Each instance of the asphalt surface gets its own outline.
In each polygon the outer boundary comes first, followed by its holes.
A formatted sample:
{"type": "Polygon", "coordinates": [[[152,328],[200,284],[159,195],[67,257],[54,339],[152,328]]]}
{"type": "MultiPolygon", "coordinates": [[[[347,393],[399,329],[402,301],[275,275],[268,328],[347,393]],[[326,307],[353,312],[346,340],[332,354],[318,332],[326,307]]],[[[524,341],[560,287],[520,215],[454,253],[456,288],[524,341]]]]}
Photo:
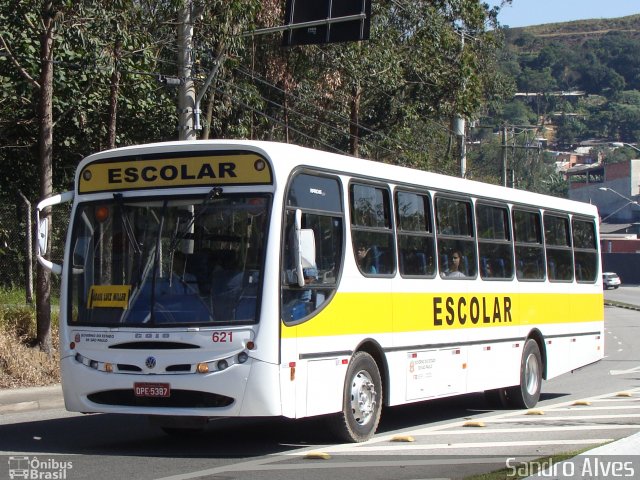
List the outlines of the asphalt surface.
{"type": "MultiPolygon", "coordinates": [[[[38,410],[64,408],[62,389],[60,385],[51,386],[0,390],[0,415],[38,410]]],[[[580,457],[606,456],[611,455],[621,456],[626,455],[632,455],[637,456],[640,452],[640,433],[633,435],[588,451],[571,460],[580,462],[580,457]]],[[[622,305],[615,305],[619,303],[610,297],[615,297],[605,292],[605,304],[620,306],[640,311],[640,295],[632,295],[637,299],[632,305],[626,302],[622,305]]],[[[594,478],[607,478],[603,476],[594,478]]],[[[640,287],[637,288],[640,294],[640,287]]]]}

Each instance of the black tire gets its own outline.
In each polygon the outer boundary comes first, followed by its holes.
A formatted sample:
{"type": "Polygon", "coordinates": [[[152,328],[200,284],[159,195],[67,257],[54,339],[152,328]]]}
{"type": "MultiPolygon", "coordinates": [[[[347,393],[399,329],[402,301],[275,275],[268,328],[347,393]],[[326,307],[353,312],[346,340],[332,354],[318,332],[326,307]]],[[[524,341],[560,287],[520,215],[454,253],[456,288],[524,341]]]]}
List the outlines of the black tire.
{"type": "Polygon", "coordinates": [[[371,438],[376,431],[381,415],[382,399],[382,384],[379,369],[374,359],[368,353],[360,351],[354,354],[348,368],[345,380],[342,411],[337,415],[330,417],[330,428],[338,439],[347,442],[363,442],[371,438]]]}
{"type": "Polygon", "coordinates": [[[542,358],[538,344],[534,339],[528,339],[525,344],[521,360],[520,375],[520,384],[516,386],[507,388],[506,392],[508,403],[514,408],[526,409],[534,407],[537,403],[540,397],[543,367],[542,358]]]}
{"type": "Polygon", "coordinates": [[[487,390],[484,393],[486,404],[492,409],[504,409],[510,406],[506,388],[501,388],[497,389],[487,390]]]}

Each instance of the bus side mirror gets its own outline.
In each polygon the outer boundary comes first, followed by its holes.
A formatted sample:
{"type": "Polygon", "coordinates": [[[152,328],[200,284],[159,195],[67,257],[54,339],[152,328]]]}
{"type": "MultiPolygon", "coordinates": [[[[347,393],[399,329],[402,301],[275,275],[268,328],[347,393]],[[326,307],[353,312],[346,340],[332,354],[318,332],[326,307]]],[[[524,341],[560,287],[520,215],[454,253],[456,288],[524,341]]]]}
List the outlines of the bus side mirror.
{"type": "MultiPolygon", "coordinates": [[[[38,219],[37,230],[37,256],[44,256],[47,252],[47,244],[49,225],[49,218],[38,219]]],[[[39,218],[39,210],[37,214],[39,218]]]]}
{"type": "Polygon", "coordinates": [[[44,267],[56,274],[62,274],[62,266],[54,263],[43,257],[47,254],[48,248],[47,240],[49,236],[50,224],[49,218],[40,218],[40,214],[45,208],[63,203],[70,202],[74,196],[74,191],[68,191],[61,194],[50,197],[42,201],[37,205],[36,212],[36,256],[39,263],[44,267]]]}
{"type": "Polygon", "coordinates": [[[316,264],[315,260],[316,256],[315,239],[314,233],[312,229],[305,229],[301,228],[302,220],[302,212],[298,209],[295,213],[295,243],[294,247],[296,276],[298,285],[301,287],[305,286],[304,269],[316,268],[316,264]]]}

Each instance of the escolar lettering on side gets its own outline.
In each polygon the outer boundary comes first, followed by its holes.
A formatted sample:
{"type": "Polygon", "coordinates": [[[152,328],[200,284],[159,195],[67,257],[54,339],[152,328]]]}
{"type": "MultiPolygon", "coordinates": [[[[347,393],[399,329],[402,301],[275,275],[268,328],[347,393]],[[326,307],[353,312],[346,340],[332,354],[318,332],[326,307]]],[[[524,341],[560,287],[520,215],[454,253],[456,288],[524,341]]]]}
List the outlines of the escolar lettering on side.
{"type": "Polygon", "coordinates": [[[447,297],[433,297],[433,323],[436,327],[445,325],[452,326],[455,324],[464,325],[468,322],[473,325],[481,324],[502,323],[512,323],[511,309],[512,305],[511,298],[507,296],[503,297],[480,297],[472,296],[471,298],[463,297],[447,297]]]}

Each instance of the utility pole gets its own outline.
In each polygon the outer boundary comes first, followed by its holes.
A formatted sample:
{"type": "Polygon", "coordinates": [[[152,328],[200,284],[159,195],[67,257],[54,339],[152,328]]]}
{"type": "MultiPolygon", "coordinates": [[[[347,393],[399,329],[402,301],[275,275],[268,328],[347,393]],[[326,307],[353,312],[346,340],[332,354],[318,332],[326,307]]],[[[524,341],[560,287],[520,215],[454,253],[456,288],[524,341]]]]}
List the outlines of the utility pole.
{"type": "Polygon", "coordinates": [[[507,179],[508,175],[507,166],[507,127],[505,124],[502,129],[502,174],[503,186],[507,187],[507,179]]]}
{"type": "MultiPolygon", "coordinates": [[[[466,119],[460,116],[455,119],[456,128],[455,129],[455,133],[459,141],[460,163],[460,178],[466,178],[467,167],[466,148],[466,119]]],[[[465,30],[463,26],[460,31],[461,40],[460,53],[461,71],[464,72],[464,59],[465,37],[465,30]]],[[[466,89],[467,78],[466,78],[462,72],[462,91],[463,93],[466,89]]]]}
{"type": "MultiPolygon", "coordinates": [[[[502,126],[502,185],[506,187],[514,187],[515,183],[515,173],[514,169],[508,169],[507,149],[508,133],[507,124],[502,126]]],[[[541,148],[539,144],[536,146],[522,145],[512,145],[511,149],[536,150],[540,152],[541,148]]],[[[525,126],[519,126],[525,128],[538,128],[535,126],[527,125],[525,126]]],[[[511,125],[512,129],[515,125],[511,125]]]]}
{"type": "Polygon", "coordinates": [[[466,178],[467,167],[466,148],[466,120],[461,117],[455,117],[454,120],[454,126],[453,130],[455,135],[458,142],[460,157],[460,178],[466,178]]]}
{"type": "Polygon", "coordinates": [[[178,28],[178,64],[180,83],[178,95],[178,111],[179,123],[178,127],[180,140],[196,140],[196,132],[194,128],[195,92],[195,87],[192,74],[193,60],[192,49],[193,27],[193,13],[191,0],[185,0],[179,15],[178,28]]]}

